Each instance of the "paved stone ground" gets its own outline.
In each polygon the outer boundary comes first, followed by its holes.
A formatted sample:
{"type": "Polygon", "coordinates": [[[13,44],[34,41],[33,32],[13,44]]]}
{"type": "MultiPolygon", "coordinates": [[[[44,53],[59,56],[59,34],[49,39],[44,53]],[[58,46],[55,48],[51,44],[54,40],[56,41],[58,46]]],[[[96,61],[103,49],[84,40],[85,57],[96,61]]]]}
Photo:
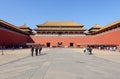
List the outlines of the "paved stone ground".
{"type": "MultiPolygon", "coordinates": [[[[112,61],[120,63],[120,52],[116,51],[102,50],[93,49],[93,55],[98,57],[106,59],[112,61]]],[[[83,52],[83,49],[77,48],[75,48],[71,49],[81,53],[83,52]]]]}
{"type": "MultiPolygon", "coordinates": [[[[19,59],[12,60],[7,62],[3,63],[0,64],[0,79],[120,79],[120,71],[119,66],[120,68],[120,63],[112,61],[108,59],[102,58],[95,55],[86,55],[83,53],[77,50],[78,51],[68,48],[51,48],[51,49],[43,51],[41,56],[35,56],[33,57],[28,54],[25,56],[22,55],[19,59]]],[[[7,55],[3,56],[6,57],[7,57],[7,55]]],[[[2,57],[1,55],[0,57],[2,57]]]]}
{"type": "MultiPolygon", "coordinates": [[[[22,58],[22,59],[27,57],[31,55],[31,53],[30,49],[14,49],[16,50],[11,49],[9,50],[3,50],[4,55],[2,55],[2,50],[0,50],[0,58],[1,62],[0,60],[0,65],[3,64],[5,64],[9,62],[9,63],[20,59],[22,58]]],[[[45,49],[42,50],[44,51],[49,50],[49,48],[45,48],[45,49]]]]}

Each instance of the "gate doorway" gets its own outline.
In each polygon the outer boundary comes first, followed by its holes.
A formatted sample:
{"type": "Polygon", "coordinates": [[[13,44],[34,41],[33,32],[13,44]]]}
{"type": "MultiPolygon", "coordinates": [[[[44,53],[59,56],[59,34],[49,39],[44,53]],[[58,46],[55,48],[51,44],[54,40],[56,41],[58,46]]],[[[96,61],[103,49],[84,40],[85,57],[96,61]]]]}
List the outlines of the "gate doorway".
{"type": "Polygon", "coordinates": [[[47,45],[45,46],[50,47],[50,43],[49,42],[45,44],[47,45]]]}
{"type": "Polygon", "coordinates": [[[58,47],[62,47],[62,42],[58,42],[58,47]]]}
{"type": "Polygon", "coordinates": [[[70,43],[70,47],[73,47],[74,43],[70,43]]]}

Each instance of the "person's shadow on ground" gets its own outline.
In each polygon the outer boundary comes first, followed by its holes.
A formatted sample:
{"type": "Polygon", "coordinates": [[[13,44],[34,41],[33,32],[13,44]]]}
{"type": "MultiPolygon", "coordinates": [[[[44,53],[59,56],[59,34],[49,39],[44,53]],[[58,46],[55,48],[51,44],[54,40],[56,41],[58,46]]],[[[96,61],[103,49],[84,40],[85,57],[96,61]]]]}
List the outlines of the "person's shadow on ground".
{"type": "Polygon", "coordinates": [[[43,56],[49,54],[47,53],[42,53],[38,56],[43,56]]]}

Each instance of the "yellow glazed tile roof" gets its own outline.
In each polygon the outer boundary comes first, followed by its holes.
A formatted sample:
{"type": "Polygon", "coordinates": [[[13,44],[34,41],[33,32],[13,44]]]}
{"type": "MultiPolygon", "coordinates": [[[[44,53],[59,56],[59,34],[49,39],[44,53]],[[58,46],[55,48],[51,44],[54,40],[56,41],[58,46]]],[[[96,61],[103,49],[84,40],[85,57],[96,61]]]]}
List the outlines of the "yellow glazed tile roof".
{"type": "Polygon", "coordinates": [[[24,29],[25,30],[22,29],[24,31],[30,31],[32,30],[24,29]]]}
{"type": "Polygon", "coordinates": [[[25,23],[24,25],[17,27],[19,28],[23,30],[29,29],[28,30],[32,31],[32,29],[27,26],[26,25],[25,23]]]}
{"type": "Polygon", "coordinates": [[[120,23],[120,20],[117,21],[105,26],[98,30],[99,31],[103,30],[107,28],[109,28],[115,25],[120,23]]]}
{"type": "Polygon", "coordinates": [[[24,24],[24,25],[18,27],[22,29],[23,28],[30,28],[24,24]]]}
{"type": "Polygon", "coordinates": [[[96,24],[91,28],[102,28],[100,25],[96,24]]]}
{"type": "Polygon", "coordinates": [[[50,22],[48,21],[43,24],[39,24],[36,26],[40,27],[38,26],[81,26],[81,27],[85,25],[79,24],[78,24],[72,21],[64,22],[50,22]]]}
{"type": "Polygon", "coordinates": [[[89,31],[94,30],[92,29],[98,30],[102,28],[100,25],[96,24],[87,31],[89,31]]]}
{"type": "Polygon", "coordinates": [[[14,25],[11,24],[0,19],[0,23],[2,23],[6,25],[8,26],[6,27],[13,28],[26,34],[29,34],[27,33],[14,25]]]}
{"type": "Polygon", "coordinates": [[[89,30],[92,31],[99,31],[97,30],[91,29],[93,30],[89,30]]]}

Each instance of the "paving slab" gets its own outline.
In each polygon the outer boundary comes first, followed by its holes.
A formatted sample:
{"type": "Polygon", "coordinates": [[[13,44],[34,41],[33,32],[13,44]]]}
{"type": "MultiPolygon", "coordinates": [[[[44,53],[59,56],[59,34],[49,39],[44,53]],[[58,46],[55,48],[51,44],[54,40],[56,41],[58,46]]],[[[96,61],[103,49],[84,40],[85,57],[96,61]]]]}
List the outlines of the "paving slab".
{"type": "MultiPolygon", "coordinates": [[[[120,63],[112,61],[111,60],[99,57],[98,57],[95,55],[85,55],[81,50],[81,52],[77,50],[77,51],[70,48],[49,48],[51,49],[42,52],[42,55],[37,56],[33,56],[33,57],[29,55],[26,57],[20,59],[16,61],[7,63],[8,64],[0,65],[0,79],[120,79],[120,74],[119,76],[120,71],[119,66],[120,68],[120,63]]],[[[24,52],[28,52],[27,50],[24,52]]]]}

